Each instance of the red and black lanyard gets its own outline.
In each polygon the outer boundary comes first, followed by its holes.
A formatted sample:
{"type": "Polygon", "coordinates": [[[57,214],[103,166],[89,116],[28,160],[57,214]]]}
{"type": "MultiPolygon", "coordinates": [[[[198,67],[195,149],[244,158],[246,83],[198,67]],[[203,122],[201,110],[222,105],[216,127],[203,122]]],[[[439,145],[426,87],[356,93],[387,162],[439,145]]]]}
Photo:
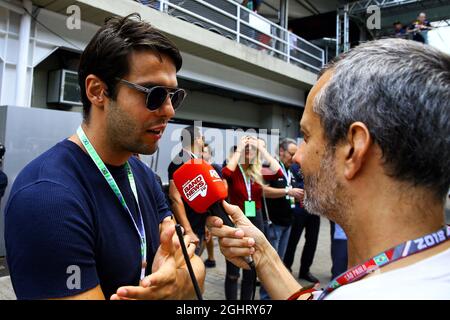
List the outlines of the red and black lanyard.
{"type": "Polygon", "coordinates": [[[323,299],[334,290],[345,285],[358,281],[370,273],[384,266],[412,255],[432,248],[446,241],[450,240],[450,226],[446,226],[437,231],[418,238],[414,240],[410,240],[394,247],[370,259],[364,263],[356,266],[348,270],[330,282],[326,288],[319,297],[319,301],[323,299]]]}

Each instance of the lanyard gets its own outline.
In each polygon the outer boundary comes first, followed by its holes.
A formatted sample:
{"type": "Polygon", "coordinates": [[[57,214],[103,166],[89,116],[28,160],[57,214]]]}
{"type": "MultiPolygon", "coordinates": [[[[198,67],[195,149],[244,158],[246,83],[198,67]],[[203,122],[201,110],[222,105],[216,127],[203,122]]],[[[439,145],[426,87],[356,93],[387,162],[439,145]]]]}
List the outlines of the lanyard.
{"type": "Polygon", "coordinates": [[[336,289],[347,284],[358,281],[370,273],[386,265],[399,260],[434,247],[446,241],[450,240],[450,226],[445,226],[445,227],[437,231],[418,238],[414,240],[410,240],[394,247],[372,258],[360,265],[355,266],[334,279],[320,295],[319,300],[323,299],[330,293],[336,289]]]}
{"type": "MultiPolygon", "coordinates": [[[[282,161],[279,161],[281,170],[287,182],[286,190],[288,190],[292,189],[292,185],[291,183],[292,177],[292,173],[290,169],[286,170],[286,169],[282,161]]],[[[286,194],[286,199],[289,200],[291,209],[294,209],[295,207],[295,198],[290,196],[286,194]]]]}
{"type": "Polygon", "coordinates": [[[143,221],[141,210],[139,204],[136,184],[128,161],[125,165],[127,172],[129,182],[138,207],[139,219],[137,224],[116,182],[106,166],[97,153],[82,129],[81,126],[77,129],[77,134],[80,140],[86,149],[89,155],[98,168],[123,207],[127,212],[132,220],[135,227],[139,235],[140,241],[140,252],[142,260],[141,273],[140,277],[141,281],[145,277],[145,273],[147,256],[147,247],[146,236],[143,221]]]}
{"type": "Polygon", "coordinates": [[[282,161],[280,161],[280,166],[283,174],[287,182],[288,187],[292,186],[291,185],[291,181],[292,177],[291,172],[290,170],[286,170],[286,169],[282,161]]]}
{"type": "Polygon", "coordinates": [[[238,164],[240,170],[245,183],[248,196],[248,201],[251,201],[251,178],[247,179],[247,177],[242,168],[240,164],[238,164]]]}

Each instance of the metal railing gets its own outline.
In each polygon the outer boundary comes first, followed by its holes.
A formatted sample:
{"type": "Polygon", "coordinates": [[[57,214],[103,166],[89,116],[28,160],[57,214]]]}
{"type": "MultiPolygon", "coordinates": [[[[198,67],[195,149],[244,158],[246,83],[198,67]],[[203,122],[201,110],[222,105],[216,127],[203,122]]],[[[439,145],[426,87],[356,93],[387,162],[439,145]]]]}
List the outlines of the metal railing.
{"type": "Polygon", "coordinates": [[[417,2],[419,2],[422,0],[359,0],[361,1],[354,2],[349,4],[349,14],[363,13],[364,12],[365,13],[368,7],[373,5],[377,6],[381,9],[390,7],[401,6],[417,2]]]}
{"type": "Polygon", "coordinates": [[[324,50],[311,43],[241,5],[237,1],[231,0],[136,0],[137,2],[198,26],[242,44],[265,52],[270,55],[299,66],[313,72],[318,72],[324,64],[324,50]]]}

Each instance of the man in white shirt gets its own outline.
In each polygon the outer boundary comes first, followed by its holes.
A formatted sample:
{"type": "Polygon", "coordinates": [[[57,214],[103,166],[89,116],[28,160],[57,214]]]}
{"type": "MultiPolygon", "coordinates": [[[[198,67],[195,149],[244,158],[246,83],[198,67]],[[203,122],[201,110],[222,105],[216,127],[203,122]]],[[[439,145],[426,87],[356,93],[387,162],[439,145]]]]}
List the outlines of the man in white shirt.
{"type": "Polygon", "coordinates": [[[218,236],[222,252],[233,263],[241,267],[248,267],[243,257],[253,255],[260,281],[273,299],[450,299],[450,228],[445,226],[444,211],[445,198],[450,184],[450,116],[448,109],[450,98],[450,56],[436,49],[416,42],[399,39],[385,39],[361,44],[326,67],[310,92],[300,124],[304,139],[294,158],[301,165],[305,184],[305,207],[309,212],[323,215],[341,226],[348,238],[348,271],[336,278],[322,291],[304,290],[291,275],[261,232],[253,226],[237,207],[224,203],[225,209],[235,222],[237,229],[221,225],[222,221],[216,217],[209,217],[208,225],[213,235],[218,236]]]}
{"type": "MultiPolygon", "coordinates": [[[[430,299],[434,300],[441,299],[449,299],[450,271],[449,273],[450,251],[448,249],[429,257],[402,267],[389,271],[380,269],[371,276],[342,287],[328,295],[327,299],[334,300],[344,300],[349,299],[353,300],[366,299],[378,300],[395,299],[410,299],[419,300],[430,299]]],[[[314,295],[317,297],[319,292],[314,295]]]]}

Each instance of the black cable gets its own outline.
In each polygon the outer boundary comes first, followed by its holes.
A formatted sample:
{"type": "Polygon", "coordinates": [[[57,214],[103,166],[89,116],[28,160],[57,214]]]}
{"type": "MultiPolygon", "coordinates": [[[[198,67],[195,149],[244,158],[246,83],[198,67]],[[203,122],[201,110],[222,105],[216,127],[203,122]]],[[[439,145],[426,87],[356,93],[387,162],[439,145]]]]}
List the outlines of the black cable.
{"type": "Polygon", "coordinates": [[[252,280],[253,284],[252,297],[251,301],[255,300],[256,288],[257,275],[256,268],[255,264],[253,260],[249,261],[251,262],[247,262],[252,272],[252,280]]]}
{"type": "Polygon", "coordinates": [[[182,231],[180,223],[175,225],[176,230],[182,250],[185,261],[194,287],[198,300],[203,300],[202,294],[200,289],[196,278],[195,277],[188,253],[185,245],[182,231]]]}

